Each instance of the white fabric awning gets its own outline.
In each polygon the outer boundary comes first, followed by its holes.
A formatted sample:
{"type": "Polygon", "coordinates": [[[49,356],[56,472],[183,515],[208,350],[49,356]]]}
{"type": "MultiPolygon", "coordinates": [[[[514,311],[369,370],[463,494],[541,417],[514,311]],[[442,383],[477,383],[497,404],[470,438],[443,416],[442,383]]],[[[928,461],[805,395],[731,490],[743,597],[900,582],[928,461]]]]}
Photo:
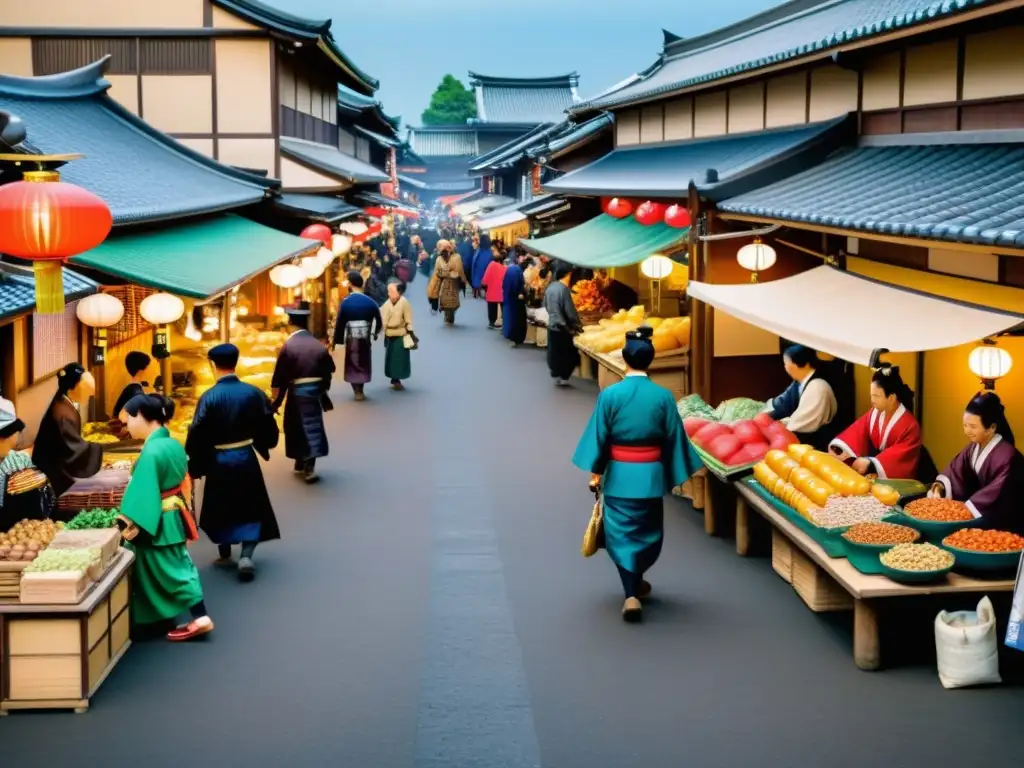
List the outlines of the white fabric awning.
{"type": "Polygon", "coordinates": [[[486,215],[476,220],[476,225],[483,230],[487,230],[507,226],[527,219],[526,215],[516,210],[499,210],[486,215]]]}
{"type": "Polygon", "coordinates": [[[464,217],[478,212],[482,207],[479,201],[471,201],[453,207],[452,212],[459,216],[464,217]]]}
{"type": "Polygon", "coordinates": [[[1016,326],[1024,320],[1020,315],[946,299],[881,282],[827,266],[822,266],[794,276],[765,283],[734,285],[689,282],[688,295],[734,317],[793,341],[857,364],[868,365],[875,349],[886,349],[893,353],[935,350],[974,342],[1016,326]]]}

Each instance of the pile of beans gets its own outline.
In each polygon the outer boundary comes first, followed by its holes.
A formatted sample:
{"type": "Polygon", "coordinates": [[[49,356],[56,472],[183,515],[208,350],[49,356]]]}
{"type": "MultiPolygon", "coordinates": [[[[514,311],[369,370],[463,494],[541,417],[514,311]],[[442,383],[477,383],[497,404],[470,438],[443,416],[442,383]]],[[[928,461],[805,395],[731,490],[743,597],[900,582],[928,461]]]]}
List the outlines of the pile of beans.
{"type": "Polygon", "coordinates": [[[817,525],[824,528],[838,528],[866,522],[877,522],[890,513],[890,509],[873,496],[866,496],[831,496],[823,509],[812,510],[810,514],[813,522],[817,525]]]}
{"type": "Polygon", "coordinates": [[[931,544],[918,544],[908,543],[897,545],[880,555],[880,561],[886,566],[895,570],[914,571],[933,571],[951,567],[954,563],[955,559],[952,554],[931,544]]]}
{"type": "Polygon", "coordinates": [[[910,527],[889,523],[874,522],[856,524],[843,534],[844,538],[852,543],[878,545],[892,545],[915,542],[920,536],[919,532],[910,527]]]}
{"type": "Polygon", "coordinates": [[[933,499],[925,498],[913,501],[903,509],[906,514],[918,520],[932,522],[960,522],[972,520],[974,516],[963,502],[947,499],[933,499]]]}
{"type": "Polygon", "coordinates": [[[944,538],[943,543],[953,548],[978,552],[993,553],[1007,553],[1024,550],[1024,538],[1016,534],[1004,531],[975,529],[962,529],[944,538]]]}

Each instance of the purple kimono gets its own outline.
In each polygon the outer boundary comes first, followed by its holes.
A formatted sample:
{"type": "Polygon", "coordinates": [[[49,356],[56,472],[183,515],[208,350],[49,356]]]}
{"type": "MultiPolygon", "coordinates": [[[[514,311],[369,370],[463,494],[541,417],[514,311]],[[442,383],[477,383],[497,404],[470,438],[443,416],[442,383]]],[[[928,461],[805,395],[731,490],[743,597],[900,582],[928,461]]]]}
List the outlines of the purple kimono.
{"type": "Polygon", "coordinates": [[[976,443],[966,446],[936,479],[944,488],[944,497],[965,502],[969,510],[977,517],[984,518],[986,528],[1024,533],[1024,517],[1019,508],[1024,499],[1024,458],[1014,445],[996,434],[982,450],[976,443]]]}

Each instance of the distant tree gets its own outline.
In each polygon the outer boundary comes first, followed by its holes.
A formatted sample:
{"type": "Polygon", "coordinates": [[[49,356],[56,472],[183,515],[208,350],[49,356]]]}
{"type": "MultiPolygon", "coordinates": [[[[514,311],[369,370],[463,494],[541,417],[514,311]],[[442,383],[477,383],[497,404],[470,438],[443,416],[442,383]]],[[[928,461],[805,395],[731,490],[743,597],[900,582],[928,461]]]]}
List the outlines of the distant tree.
{"type": "Polygon", "coordinates": [[[432,95],[429,107],[422,113],[421,120],[423,125],[440,125],[465,124],[466,120],[477,116],[475,94],[458,79],[450,74],[446,74],[432,95]]]}

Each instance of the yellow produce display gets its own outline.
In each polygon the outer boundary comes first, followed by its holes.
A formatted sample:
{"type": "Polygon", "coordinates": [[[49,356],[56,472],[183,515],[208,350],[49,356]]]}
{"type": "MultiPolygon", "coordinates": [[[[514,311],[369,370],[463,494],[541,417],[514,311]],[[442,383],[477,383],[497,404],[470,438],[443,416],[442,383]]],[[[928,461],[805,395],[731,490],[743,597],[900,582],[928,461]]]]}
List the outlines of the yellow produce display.
{"type": "Polygon", "coordinates": [[[871,493],[878,501],[887,506],[894,506],[900,501],[900,493],[890,486],[879,483],[873,483],[871,489],[871,493]]]}
{"type": "MultiPolygon", "coordinates": [[[[756,464],[753,470],[754,478],[760,485],[768,490],[771,494],[806,518],[810,519],[813,512],[818,510],[819,506],[815,501],[792,482],[786,482],[778,475],[766,460],[756,464]]],[[[815,482],[824,485],[807,470],[798,467],[794,472],[798,477],[805,479],[809,477],[815,482]]]]}
{"type": "Polygon", "coordinates": [[[780,477],[785,481],[790,481],[792,471],[800,467],[799,462],[789,456],[785,451],[774,449],[768,451],[765,457],[765,460],[770,468],[780,477]]]}
{"type": "Polygon", "coordinates": [[[836,495],[835,489],[808,469],[801,467],[792,470],[789,482],[818,506],[824,506],[830,496],[836,495]]]}
{"type": "Polygon", "coordinates": [[[790,456],[798,462],[801,462],[804,456],[808,453],[814,450],[813,446],[805,444],[797,444],[788,446],[788,452],[790,456]]]}
{"type": "Polygon", "coordinates": [[[818,451],[808,451],[801,461],[801,465],[809,469],[829,484],[842,496],[856,496],[868,494],[871,490],[871,482],[862,476],[839,459],[826,453],[818,451]]]}
{"type": "Polygon", "coordinates": [[[608,318],[603,318],[595,325],[584,326],[582,334],[576,338],[576,345],[594,352],[607,354],[624,348],[625,332],[634,330],[644,323],[653,329],[652,342],[657,353],[665,354],[690,344],[690,318],[686,317],[645,317],[643,306],[637,305],[628,310],[620,310],[608,318]]]}

